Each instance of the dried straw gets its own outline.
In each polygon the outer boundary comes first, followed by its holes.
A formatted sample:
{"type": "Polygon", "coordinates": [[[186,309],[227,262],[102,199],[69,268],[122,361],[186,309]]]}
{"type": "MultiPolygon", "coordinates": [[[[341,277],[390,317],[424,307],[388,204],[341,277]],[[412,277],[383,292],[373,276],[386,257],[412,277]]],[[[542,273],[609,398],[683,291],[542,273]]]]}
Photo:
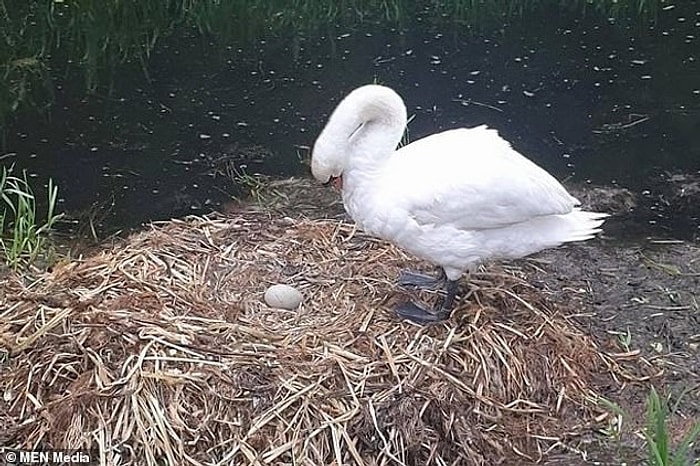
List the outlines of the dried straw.
{"type": "MultiPolygon", "coordinates": [[[[359,233],[352,224],[324,216],[339,209],[327,195],[298,180],[268,184],[266,208],[241,208],[225,217],[188,218],[154,225],[89,258],[62,264],[30,284],[15,275],[6,276],[0,287],[0,344],[6,353],[1,381],[0,444],[16,447],[99,448],[102,464],[371,465],[497,464],[514,460],[532,462],[594,421],[596,392],[619,376],[617,364],[566,317],[572,310],[557,308],[516,271],[492,268],[463,289],[464,296],[449,322],[422,328],[397,319],[390,306],[408,294],[392,284],[400,268],[426,268],[390,245],[359,233]],[[261,302],[266,286],[284,282],[300,289],[306,299],[296,311],[273,310],[261,302]]],[[[435,294],[424,292],[418,298],[436,301],[435,294]]]]}

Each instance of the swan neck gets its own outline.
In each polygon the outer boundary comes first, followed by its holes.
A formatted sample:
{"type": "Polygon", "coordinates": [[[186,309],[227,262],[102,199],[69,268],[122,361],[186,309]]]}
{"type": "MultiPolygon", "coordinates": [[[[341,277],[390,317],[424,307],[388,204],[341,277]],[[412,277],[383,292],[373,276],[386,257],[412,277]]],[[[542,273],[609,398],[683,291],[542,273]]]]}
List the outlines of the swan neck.
{"type": "Polygon", "coordinates": [[[348,140],[348,148],[352,153],[349,158],[350,166],[355,165],[362,166],[368,169],[376,165],[381,165],[385,163],[396,149],[402,138],[407,122],[406,109],[401,98],[392,99],[391,95],[364,101],[362,107],[355,113],[359,117],[355,124],[358,129],[348,140]]]}
{"type": "Polygon", "coordinates": [[[407,123],[407,115],[406,108],[401,97],[389,88],[376,85],[367,85],[353,91],[338,105],[315,143],[312,158],[312,172],[317,179],[326,182],[331,178],[343,175],[356,178],[355,174],[364,173],[365,177],[377,172],[391,157],[400,141],[407,123]]]}

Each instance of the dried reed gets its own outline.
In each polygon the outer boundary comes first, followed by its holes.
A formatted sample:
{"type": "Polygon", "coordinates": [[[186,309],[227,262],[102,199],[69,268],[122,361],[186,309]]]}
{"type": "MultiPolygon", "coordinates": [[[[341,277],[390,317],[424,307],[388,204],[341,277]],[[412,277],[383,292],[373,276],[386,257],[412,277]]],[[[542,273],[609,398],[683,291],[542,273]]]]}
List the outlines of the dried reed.
{"type": "MultiPolygon", "coordinates": [[[[403,294],[392,282],[401,267],[426,268],[386,243],[368,237],[338,218],[319,218],[339,209],[324,193],[299,180],[269,184],[267,208],[240,207],[226,216],[196,217],[156,224],[84,260],[65,263],[30,283],[11,273],[0,285],[0,344],[6,354],[1,376],[0,444],[16,447],[99,448],[102,464],[371,465],[389,464],[408,465],[487,464],[537,461],[549,450],[594,423],[596,392],[620,377],[617,363],[565,316],[574,310],[558,308],[515,271],[493,267],[463,288],[463,300],[447,323],[421,328],[399,320],[389,308],[403,294]],[[267,285],[279,282],[295,285],[306,299],[297,311],[270,309],[260,299],[267,285]]],[[[430,292],[421,292],[420,299],[438,299],[430,292]]]]}

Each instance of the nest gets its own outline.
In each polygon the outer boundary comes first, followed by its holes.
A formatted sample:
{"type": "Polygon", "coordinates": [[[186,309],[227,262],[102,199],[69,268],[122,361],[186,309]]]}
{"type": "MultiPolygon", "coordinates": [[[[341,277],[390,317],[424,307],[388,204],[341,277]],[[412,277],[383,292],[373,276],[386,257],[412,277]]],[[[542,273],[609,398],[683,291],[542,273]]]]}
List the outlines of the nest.
{"type": "MultiPolygon", "coordinates": [[[[29,284],[14,275],[4,278],[0,300],[0,343],[6,352],[1,378],[0,444],[18,448],[98,448],[103,464],[382,465],[512,464],[514,457],[533,462],[594,421],[597,390],[614,382],[617,365],[565,316],[573,310],[557,308],[542,292],[529,285],[517,269],[491,268],[462,287],[463,298],[448,322],[423,328],[397,319],[390,306],[407,294],[393,283],[400,268],[428,268],[386,243],[366,236],[342,220],[321,217],[330,211],[324,200],[301,206],[291,193],[314,194],[300,181],[289,190],[290,183],[274,185],[274,208],[240,208],[226,216],[196,217],[155,224],[86,259],[66,262],[29,284]],[[269,308],[261,301],[264,290],[272,283],[287,283],[301,290],[305,298],[299,310],[289,311],[269,308]]],[[[440,297],[424,291],[418,298],[432,302],[440,297]]]]}

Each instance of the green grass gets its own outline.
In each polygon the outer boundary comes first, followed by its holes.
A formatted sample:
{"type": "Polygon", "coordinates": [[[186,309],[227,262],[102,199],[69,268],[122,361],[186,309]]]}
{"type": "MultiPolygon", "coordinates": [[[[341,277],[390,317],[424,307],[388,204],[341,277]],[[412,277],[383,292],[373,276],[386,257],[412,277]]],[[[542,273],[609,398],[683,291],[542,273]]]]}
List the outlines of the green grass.
{"type": "Polygon", "coordinates": [[[242,38],[262,37],[271,34],[305,34],[320,30],[325,34],[328,28],[337,25],[351,25],[368,21],[380,21],[384,23],[397,23],[401,21],[406,11],[406,3],[399,0],[341,0],[335,1],[313,0],[202,0],[192,3],[192,8],[188,10],[186,17],[187,23],[196,27],[203,33],[208,33],[216,39],[223,40],[242,38]]]}
{"type": "Polygon", "coordinates": [[[585,10],[591,9],[609,16],[618,17],[624,15],[639,15],[646,18],[655,17],[665,2],[664,0],[598,0],[594,1],[590,0],[577,0],[575,1],[567,2],[585,10]]]}
{"type": "Polygon", "coordinates": [[[0,250],[7,265],[15,269],[25,264],[30,264],[48,252],[47,236],[57,220],[60,216],[55,213],[58,190],[50,178],[48,183],[47,196],[47,209],[45,222],[40,223],[37,213],[37,203],[25,172],[19,177],[12,174],[12,168],[3,167],[0,176],[0,250]]]}
{"type": "Polygon", "coordinates": [[[191,28],[219,42],[276,34],[298,34],[321,28],[326,32],[329,25],[363,22],[370,19],[397,22],[402,9],[400,0],[341,0],[334,2],[322,0],[28,0],[20,1],[0,0],[0,127],[4,127],[9,117],[19,109],[43,110],[51,106],[53,94],[49,72],[62,76],[66,82],[80,82],[85,90],[92,93],[101,86],[109,89],[116,70],[126,63],[141,67],[147,80],[149,58],[157,43],[178,28],[191,28]]]}
{"type": "MultiPolygon", "coordinates": [[[[647,455],[645,464],[649,466],[699,466],[700,462],[693,463],[690,457],[691,448],[700,436],[700,422],[695,422],[679,441],[673,442],[669,431],[668,420],[683,400],[685,393],[681,394],[673,407],[669,408],[667,401],[661,398],[655,388],[651,387],[646,402],[646,418],[642,433],[646,442],[647,455]]],[[[613,402],[601,397],[597,402],[610,414],[608,425],[600,430],[605,437],[615,442],[619,452],[623,449],[622,439],[625,425],[635,425],[634,421],[630,417],[620,406],[613,402]]]]}
{"type": "Polygon", "coordinates": [[[644,431],[647,444],[649,462],[650,466],[687,466],[692,465],[689,458],[690,448],[700,435],[700,422],[696,422],[680,441],[676,444],[672,445],[668,430],[667,419],[670,413],[666,401],[661,399],[653,386],[647,398],[647,425],[644,431]]]}
{"type": "Polygon", "coordinates": [[[431,13],[427,19],[435,24],[443,24],[448,20],[474,30],[502,28],[505,20],[516,18],[527,17],[528,14],[539,15],[546,10],[556,10],[582,16],[595,15],[607,18],[628,18],[641,21],[656,20],[657,15],[664,3],[664,0],[455,0],[447,1],[433,0],[429,2],[431,13]]]}
{"type": "Polygon", "coordinates": [[[242,187],[245,193],[245,198],[251,199],[258,204],[263,204],[265,199],[264,193],[265,183],[265,176],[254,173],[249,173],[246,166],[244,165],[237,166],[232,163],[226,166],[227,175],[236,185],[242,187]]]}

